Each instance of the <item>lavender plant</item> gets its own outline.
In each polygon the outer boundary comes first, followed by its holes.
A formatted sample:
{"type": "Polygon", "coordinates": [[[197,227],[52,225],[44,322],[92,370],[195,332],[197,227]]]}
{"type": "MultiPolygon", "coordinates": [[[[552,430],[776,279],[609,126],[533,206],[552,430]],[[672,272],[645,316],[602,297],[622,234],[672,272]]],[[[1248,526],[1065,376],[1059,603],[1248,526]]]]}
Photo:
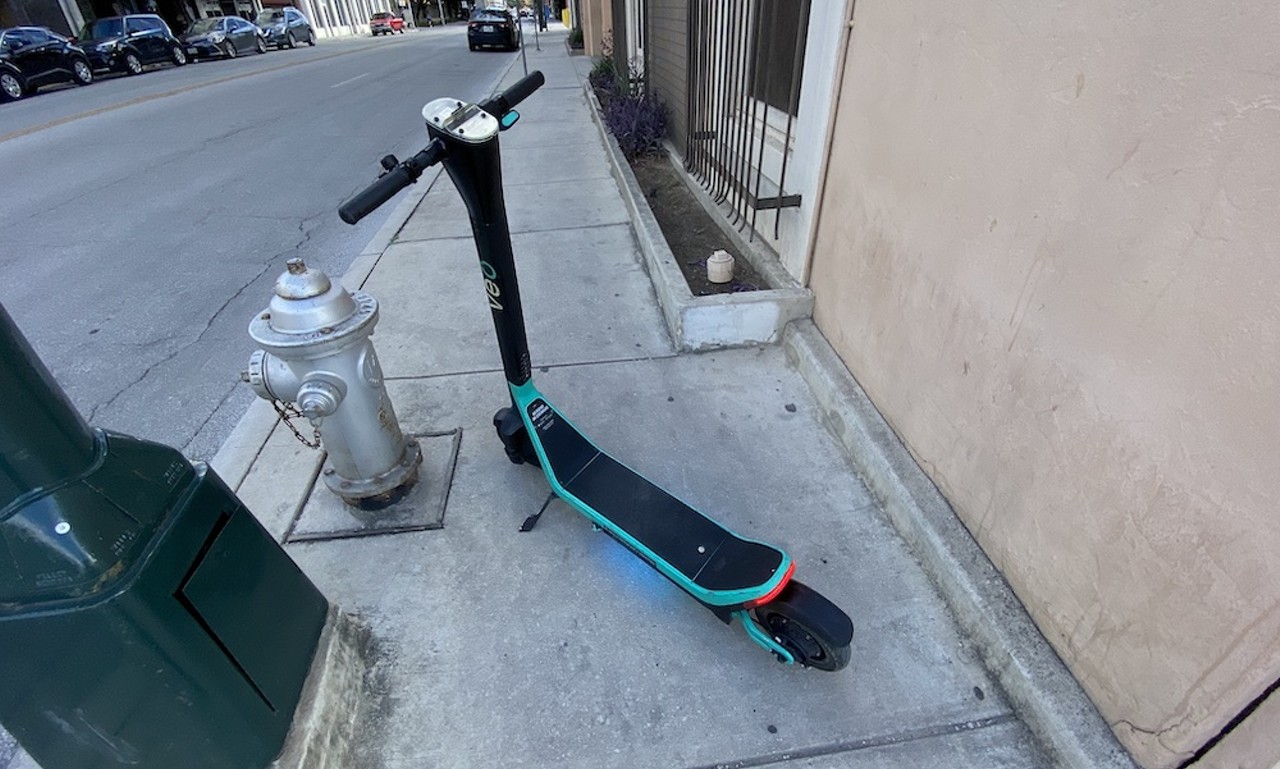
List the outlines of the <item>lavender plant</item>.
{"type": "Polygon", "coordinates": [[[604,120],[626,158],[631,160],[658,149],[666,132],[667,114],[664,105],[654,97],[642,94],[636,97],[625,91],[616,95],[604,107],[604,120]]]}

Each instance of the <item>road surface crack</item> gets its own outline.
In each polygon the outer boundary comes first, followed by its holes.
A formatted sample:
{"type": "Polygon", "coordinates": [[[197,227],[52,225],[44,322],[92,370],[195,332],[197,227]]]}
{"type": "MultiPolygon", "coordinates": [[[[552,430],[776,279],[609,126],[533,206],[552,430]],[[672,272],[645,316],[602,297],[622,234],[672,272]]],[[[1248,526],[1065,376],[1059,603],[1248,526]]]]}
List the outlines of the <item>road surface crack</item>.
{"type": "Polygon", "coordinates": [[[132,381],[122,387],[105,402],[95,405],[88,416],[88,422],[93,423],[100,412],[104,412],[108,409],[127,392],[145,380],[153,371],[176,358],[194,345],[199,344],[228,306],[271,269],[281,254],[278,254],[267,261],[260,271],[239,287],[209,318],[198,334],[192,339],[148,366],[132,381]]]}

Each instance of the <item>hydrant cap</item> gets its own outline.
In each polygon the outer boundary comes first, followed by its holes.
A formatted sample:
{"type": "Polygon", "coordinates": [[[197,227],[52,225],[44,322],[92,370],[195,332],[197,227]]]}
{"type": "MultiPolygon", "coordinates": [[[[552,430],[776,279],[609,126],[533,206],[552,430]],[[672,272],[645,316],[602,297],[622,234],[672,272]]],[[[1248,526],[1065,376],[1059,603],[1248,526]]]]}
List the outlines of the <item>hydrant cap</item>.
{"type": "Polygon", "coordinates": [[[336,327],[354,315],[358,308],[350,293],[340,285],[334,285],[323,271],[306,267],[302,260],[295,258],[287,261],[287,271],[281,274],[274,285],[275,296],[270,303],[270,327],[280,333],[312,333],[322,329],[336,327]]]}
{"type": "Polygon", "coordinates": [[[308,299],[322,295],[331,288],[331,282],[328,277],[323,271],[307,268],[302,259],[294,257],[286,262],[287,271],[280,275],[275,284],[274,291],[277,296],[287,299],[308,299]]]}

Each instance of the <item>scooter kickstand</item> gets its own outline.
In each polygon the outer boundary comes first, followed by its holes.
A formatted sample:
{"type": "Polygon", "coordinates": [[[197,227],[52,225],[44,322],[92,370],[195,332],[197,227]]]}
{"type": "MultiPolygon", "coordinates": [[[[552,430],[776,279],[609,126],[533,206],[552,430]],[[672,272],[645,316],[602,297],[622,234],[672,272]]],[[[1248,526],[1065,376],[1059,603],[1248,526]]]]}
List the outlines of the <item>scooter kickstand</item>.
{"type": "Polygon", "coordinates": [[[555,493],[550,493],[537,513],[527,517],[520,527],[519,531],[523,533],[532,531],[551,502],[555,497],[555,493]]]}

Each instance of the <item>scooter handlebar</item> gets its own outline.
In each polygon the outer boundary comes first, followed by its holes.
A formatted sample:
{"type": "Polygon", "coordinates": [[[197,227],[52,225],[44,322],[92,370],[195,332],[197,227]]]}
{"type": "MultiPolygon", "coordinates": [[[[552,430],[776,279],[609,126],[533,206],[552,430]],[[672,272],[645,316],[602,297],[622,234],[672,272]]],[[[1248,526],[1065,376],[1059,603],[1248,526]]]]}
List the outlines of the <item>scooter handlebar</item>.
{"type": "MultiPolygon", "coordinates": [[[[402,189],[415,182],[425,169],[443,159],[446,146],[437,138],[425,149],[413,157],[392,167],[373,183],[342,204],[339,209],[340,219],[349,224],[355,224],[392,198],[402,189]]],[[[535,70],[501,93],[483,102],[478,106],[499,120],[509,111],[545,84],[545,78],[541,71],[535,70]]]]}
{"type": "MultiPolygon", "coordinates": [[[[396,164],[373,183],[342,204],[339,209],[340,219],[349,224],[356,223],[389,200],[402,189],[415,182],[425,169],[442,160],[446,152],[444,144],[434,139],[426,148],[407,160],[396,164]]],[[[389,161],[394,162],[393,156],[389,161]]]]}
{"type": "Polygon", "coordinates": [[[348,224],[355,224],[390,199],[401,190],[414,182],[415,178],[402,164],[397,166],[381,176],[373,183],[342,204],[339,210],[340,218],[348,224]]]}
{"type": "Polygon", "coordinates": [[[510,110],[533,93],[545,83],[545,78],[541,71],[535,70],[517,82],[507,90],[487,100],[480,105],[482,109],[500,120],[510,110]]]}

